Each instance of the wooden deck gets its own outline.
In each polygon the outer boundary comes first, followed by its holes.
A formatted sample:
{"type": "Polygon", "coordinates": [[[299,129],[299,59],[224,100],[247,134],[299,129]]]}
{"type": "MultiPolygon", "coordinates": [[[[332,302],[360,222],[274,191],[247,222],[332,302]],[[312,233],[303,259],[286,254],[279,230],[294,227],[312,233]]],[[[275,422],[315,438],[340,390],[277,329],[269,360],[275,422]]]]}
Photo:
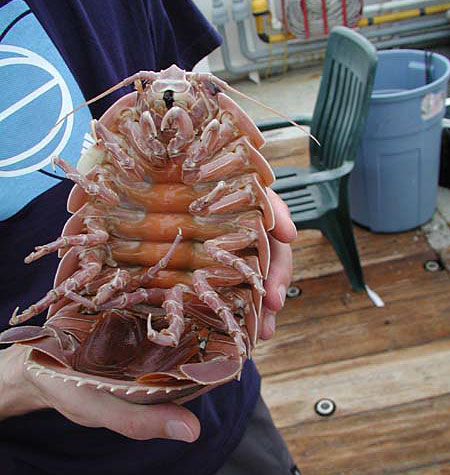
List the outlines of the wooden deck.
{"type": "MultiPolygon", "coordinates": [[[[367,284],[385,301],[385,308],[376,308],[365,293],[353,292],[329,243],[316,231],[301,231],[292,246],[295,266],[293,284],[302,291],[299,297],[288,299],[284,309],[278,316],[277,332],[272,340],[260,343],[256,351],[255,360],[263,376],[263,395],[303,475],[358,475],[402,473],[410,475],[450,474],[450,280],[448,271],[426,272],[423,263],[437,257],[420,230],[395,234],[377,234],[355,227],[355,232],[367,284]],[[338,408],[332,416],[322,417],[315,413],[314,406],[322,398],[331,398],[338,408]]],[[[297,164],[303,167],[308,161],[304,142],[271,132],[268,146],[263,150],[273,165],[297,164]]]]}

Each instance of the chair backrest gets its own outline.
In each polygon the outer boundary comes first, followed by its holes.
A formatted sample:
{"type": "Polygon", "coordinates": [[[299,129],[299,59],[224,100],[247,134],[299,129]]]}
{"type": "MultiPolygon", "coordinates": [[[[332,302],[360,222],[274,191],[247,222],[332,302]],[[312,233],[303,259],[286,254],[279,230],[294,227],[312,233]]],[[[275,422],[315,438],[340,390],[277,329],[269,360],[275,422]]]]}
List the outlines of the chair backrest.
{"type": "Polygon", "coordinates": [[[313,140],[310,146],[312,164],[321,168],[331,169],[339,167],[346,160],[353,161],[359,144],[368,110],[377,64],[377,55],[375,47],[364,37],[358,33],[346,27],[335,27],[329,36],[320,87],[311,124],[311,132],[321,144],[319,147],[313,140]]]}

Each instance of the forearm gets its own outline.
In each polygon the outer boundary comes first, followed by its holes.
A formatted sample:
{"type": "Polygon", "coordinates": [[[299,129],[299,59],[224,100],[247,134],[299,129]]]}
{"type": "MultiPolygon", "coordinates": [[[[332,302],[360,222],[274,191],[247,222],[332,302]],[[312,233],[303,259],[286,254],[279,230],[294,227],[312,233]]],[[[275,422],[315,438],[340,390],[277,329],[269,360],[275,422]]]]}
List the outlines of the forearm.
{"type": "Polygon", "coordinates": [[[19,415],[46,407],[37,390],[34,386],[25,376],[25,371],[24,364],[27,348],[19,345],[14,345],[6,349],[0,351],[0,420],[19,415]]]}
{"type": "Polygon", "coordinates": [[[55,409],[73,422],[89,427],[105,427],[126,436],[139,440],[163,437],[191,442],[199,436],[200,424],[196,416],[186,408],[173,404],[149,405],[150,406],[127,403],[105,392],[88,387],[77,387],[58,378],[51,378],[45,375],[38,376],[32,371],[27,373],[24,364],[28,348],[18,345],[14,345],[8,349],[0,351],[0,420],[45,408],[55,409]]]}

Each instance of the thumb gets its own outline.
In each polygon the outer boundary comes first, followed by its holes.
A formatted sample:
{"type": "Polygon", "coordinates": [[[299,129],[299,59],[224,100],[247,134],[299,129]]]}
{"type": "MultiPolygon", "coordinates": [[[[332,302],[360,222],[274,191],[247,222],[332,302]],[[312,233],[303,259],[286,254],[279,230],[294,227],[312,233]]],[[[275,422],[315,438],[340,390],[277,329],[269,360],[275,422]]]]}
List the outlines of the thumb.
{"type": "Polygon", "coordinates": [[[138,440],[145,440],[155,438],[162,438],[180,440],[188,442],[196,441],[200,433],[200,423],[194,414],[184,407],[173,404],[143,405],[135,405],[115,398],[108,394],[104,394],[106,401],[99,401],[98,405],[92,406],[89,416],[99,424],[127,437],[138,440]]]}
{"type": "Polygon", "coordinates": [[[155,438],[173,439],[191,442],[197,439],[200,433],[200,424],[197,418],[192,412],[185,408],[172,403],[149,405],[139,405],[122,400],[106,392],[87,386],[76,387],[72,381],[65,382],[57,378],[51,378],[44,374],[38,376],[32,374],[28,376],[38,388],[47,406],[55,409],[73,422],[89,427],[104,427],[130,438],[138,440],[145,440],[155,438]]]}

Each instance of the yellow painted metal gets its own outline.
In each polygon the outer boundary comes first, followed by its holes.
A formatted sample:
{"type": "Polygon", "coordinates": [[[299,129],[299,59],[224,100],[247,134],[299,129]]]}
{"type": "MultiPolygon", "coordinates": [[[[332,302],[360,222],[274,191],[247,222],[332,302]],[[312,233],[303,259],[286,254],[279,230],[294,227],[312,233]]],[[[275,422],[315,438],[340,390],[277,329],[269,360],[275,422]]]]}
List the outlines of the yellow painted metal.
{"type": "Polygon", "coordinates": [[[252,13],[255,15],[261,15],[270,13],[269,5],[267,0],[253,0],[252,3],[252,13]]]}
{"type": "Polygon", "coordinates": [[[269,43],[277,43],[287,41],[291,39],[295,39],[295,36],[289,33],[269,34],[268,36],[266,33],[266,27],[264,17],[271,15],[268,5],[267,0],[253,0],[252,7],[253,15],[255,15],[256,29],[258,35],[267,37],[269,43]]]}
{"type": "Polygon", "coordinates": [[[279,33],[281,34],[273,35],[269,35],[269,42],[272,43],[277,43],[282,42],[293,39],[296,39],[296,36],[291,34],[279,33]]]}
{"type": "Polygon", "coordinates": [[[260,35],[265,33],[265,25],[263,16],[257,16],[256,18],[255,16],[256,28],[257,34],[260,35]]]}
{"type": "Polygon", "coordinates": [[[398,21],[405,20],[421,16],[431,15],[445,12],[450,9],[450,3],[446,3],[448,4],[444,4],[427,7],[420,9],[416,9],[401,11],[389,14],[383,15],[378,16],[370,18],[361,18],[361,19],[356,26],[359,27],[363,27],[398,21]]]}

